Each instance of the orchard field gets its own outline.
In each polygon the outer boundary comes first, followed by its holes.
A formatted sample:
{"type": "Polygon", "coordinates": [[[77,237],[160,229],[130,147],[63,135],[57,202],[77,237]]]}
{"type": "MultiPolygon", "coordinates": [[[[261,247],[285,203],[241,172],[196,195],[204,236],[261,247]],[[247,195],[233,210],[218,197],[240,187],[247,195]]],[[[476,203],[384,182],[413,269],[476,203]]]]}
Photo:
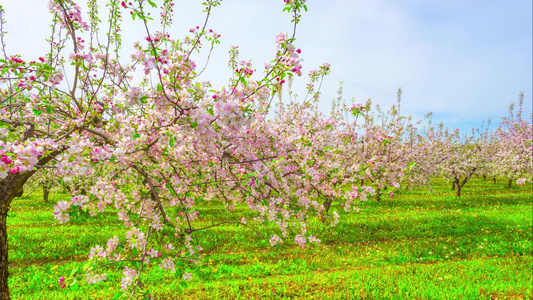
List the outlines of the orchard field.
{"type": "Polygon", "coordinates": [[[523,299],[531,297],[533,146],[533,118],[524,108],[525,92],[518,92],[518,103],[510,103],[508,114],[491,127],[486,124],[464,133],[432,118],[432,112],[416,119],[402,110],[402,88],[398,88],[395,104],[385,108],[369,99],[364,102],[344,98],[342,82],[336,95],[322,95],[321,87],[332,70],[328,61],[303,70],[302,49],[298,48],[296,29],[308,9],[305,0],[279,0],[280,13],[287,14],[287,30],[272,37],[272,55],[258,64],[250,58],[241,58],[238,45],[223,49],[227,74],[206,73],[214,49],[220,46],[221,38],[209,21],[223,0],[203,0],[196,4],[204,17],[186,31],[176,29],[174,10],[182,9],[171,0],[90,0],[82,3],[74,0],[49,0],[48,5],[51,21],[45,40],[47,47],[37,47],[28,39],[33,58],[10,52],[5,24],[22,20],[9,17],[0,4],[0,199],[0,300],[19,299],[332,299],[458,299],[523,299]],[[213,82],[208,76],[224,76],[226,83],[213,82]],[[296,78],[307,74],[306,84],[299,87],[296,78]]]}
{"type": "MultiPolygon", "coordinates": [[[[148,271],[146,280],[154,299],[531,299],[532,288],[532,184],[507,188],[507,181],[503,178],[493,181],[475,177],[466,187],[462,197],[456,197],[444,180],[434,180],[432,194],[425,189],[403,191],[391,198],[386,196],[379,202],[370,200],[360,205],[361,211],[351,214],[341,213],[342,221],[335,227],[323,226],[318,219],[309,224],[310,229],[318,233],[323,240],[319,245],[302,248],[294,245],[279,245],[273,250],[267,242],[246,227],[230,225],[209,229],[198,237],[206,255],[201,264],[190,268],[193,278],[186,284],[156,267],[148,271]]],[[[116,292],[116,282],[122,275],[122,267],[107,268],[108,281],[95,285],[84,285],[63,289],[56,283],[59,275],[68,274],[81,262],[86,261],[88,249],[96,244],[102,244],[114,235],[126,231],[111,211],[92,218],[79,218],[59,227],[53,219],[53,204],[70,195],[52,194],[49,203],[44,203],[38,189],[29,195],[14,200],[8,224],[11,249],[10,282],[13,299],[112,299],[116,292]]],[[[209,210],[214,219],[204,220],[206,226],[212,221],[225,221],[226,217],[224,206],[204,205],[204,210],[209,210]]],[[[244,207],[238,207],[235,213],[252,218],[252,213],[244,207]]],[[[270,228],[261,228],[261,232],[267,233],[270,228]]]]}

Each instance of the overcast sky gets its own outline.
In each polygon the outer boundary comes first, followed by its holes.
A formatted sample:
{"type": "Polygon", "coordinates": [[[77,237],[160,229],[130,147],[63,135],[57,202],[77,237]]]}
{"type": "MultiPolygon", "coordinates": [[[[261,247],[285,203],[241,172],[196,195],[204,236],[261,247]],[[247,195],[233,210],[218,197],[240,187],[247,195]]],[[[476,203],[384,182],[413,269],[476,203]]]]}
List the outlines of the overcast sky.
{"type": "MultiPolygon", "coordinates": [[[[324,112],[329,111],[330,99],[335,98],[340,81],[344,81],[344,97],[361,103],[370,98],[375,103],[387,108],[396,101],[396,90],[401,86],[403,90],[403,113],[420,117],[430,111],[434,113],[434,122],[442,121],[449,127],[464,130],[480,126],[483,119],[493,118],[493,130],[502,117],[507,115],[509,103],[517,101],[519,92],[524,90],[527,116],[532,112],[532,1],[528,0],[456,0],[437,1],[427,0],[385,1],[373,0],[307,0],[309,11],[302,16],[302,22],[298,25],[296,46],[302,49],[304,74],[326,62],[332,64],[332,74],[325,80],[322,90],[322,104],[324,112]]],[[[221,34],[221,43],[215,50],[206,77],[217,87],[224,85],[230,75],[227,65],[227,53],[231,45],[239,45],[240,59],[251,60],[259,72],[275,53],[275,37],[278,33],[291,31],[290,15],[282,12],[284,5],[283,0],[225,0],[214,11],[208,27],[221,34]]],[[[45,53],[50,20],[46,0],[0,0],[6,12],[8,54],[20,53],[26,59],[34,59],[45,53]]],[[[192,26],[203,24],[204,17],[200,0],[176,1],[174,23],[171,33],[174,38],[182,38],[192,26]]],[[[124,48],[130,48],[134,40],[141,40],[139,23],[132,23],[126,15],[124,48]]],[[[295,82],[296,91],[304,91],[306,77],[295,82]]]]}

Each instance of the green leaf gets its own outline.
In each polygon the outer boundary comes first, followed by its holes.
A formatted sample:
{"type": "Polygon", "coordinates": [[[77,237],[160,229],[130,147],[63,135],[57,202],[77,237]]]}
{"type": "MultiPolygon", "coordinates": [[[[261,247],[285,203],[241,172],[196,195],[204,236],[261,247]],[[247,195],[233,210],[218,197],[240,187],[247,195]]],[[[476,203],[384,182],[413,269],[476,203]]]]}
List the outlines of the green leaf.
{"type": "Polygon", "coordinates": [[[77,279],[74,279],[70,284],[70,286],[75,286],[73,285],[77,284],[77,279]]]}
{"type": "Polygon", "coordinates": [[[74,290],[78,290],[80,289],[80,285],[78,284],[77,280],[74,280],[74,283],[71,284],[71,289],[74,290]]]}
{"type": "Polygon", "coordinates": [[[34,115],[40,116],[38,115],[42,114],[42,111],[34,109],[33,108],[34,115]]]}
{"type": "Polygon", "coordinates": [[[148,1],[148,2],[152,7],[156,8],[157,6],[153,1],[149,0],[148,1]]]}
{"type": "Polygon", "coordinates": [[[135,138],[140,138],[140,134],[136,133],[132,136],[135,138]]]}
{"type": "Polygon", "coordinates": [[[158,91],[162,92],[163,90],[163,88],[161,84],[158,84],[157,89],[158,91]]]}
{"type": "Polygon", "coordinates": [[[83,268],[84,270],[88,270],[91,266],[92,265],[92,261],[87,261],[84,266],[83,268]]]}
{"type": "Polygon", "coordinates": [[[191,125],[191,129],[192,127],[193,129],[197,127],[198,127],[198,123],[195,121],[190,124],[191,125]]]}
{"type": "Polygon", "coordinates": [[[171,137],[169,141],[169,144],[172,148],[175,144],[175,140],[174,137],[171,137]]]}
{"type": "Polygon", "coordinates": [[[118,292],[114,295],[113,300],[116,300],[122,297],[125,293],[124,291],[120,291],[118,292]]]}

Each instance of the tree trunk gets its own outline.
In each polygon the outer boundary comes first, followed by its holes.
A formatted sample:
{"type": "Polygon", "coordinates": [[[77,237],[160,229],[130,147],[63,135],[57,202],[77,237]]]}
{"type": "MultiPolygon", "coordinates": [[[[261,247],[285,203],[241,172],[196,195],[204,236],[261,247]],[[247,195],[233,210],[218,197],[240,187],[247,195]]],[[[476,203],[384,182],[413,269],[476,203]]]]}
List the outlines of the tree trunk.
{"type": "Polygon", "coordinates": [[[361,179],[360,182],[360,183],[361,188],[364,184],[364,179],[361,179]]]}
{"type": "Polygon", "coordinates": [[[483,175],[483,180],[486,180],[486,175],[483,175]]]}
{"type": "Polygon", "coordinates": [[[493,179],[493,183],[496,183],[496,177],[491,178],[493,179]]]}
{"type": "Polygon", "coordinates": [[[512,186],[513,178],[510,178],[508,182],[508,183],[507,187],[510,188],[512,186]]]}
{"type": "Polygon", "coordinates": [[[456,183],[454,182],[452,182],[452,185],[451,190],[456,190],[456,183]]]}
{"type": "Polygon", "coordinates": [[[8,248],[7,215],[11,203],[14,198],[22,195],[24,183],[31,177],[35,171],[20,173],[10,174],[5,178],[0,181],[0,300],[11,299],[8,284],[9,269],[8,248]]]}
{"type": "Polygon", "coordinates": [[[461,188],[459,184],[456,184],[455,186],[456,196],[459,197],[461,196],[461,188]]]}
{"type": "Polygon", "coordinates": [[[381,197],[380,190],[378,187],[376,190],[375,199],[376,201],[380,201],[380,195],[381,197]]]}
{"type": "Polygon", "coordinates": [[[48,185],[43,185],[43,199],[45,203],[48,203],[50,190],[50,186],[48,185]]]}
{"type": "Polygon", "coordinates": [[[453,188],[455,191],[455,196],[457,197],[461,197],[461,189],[465,184],[467,180],[466,177],[464,181],[463,179],[463,184],[461,184],[461,179],[454,179],[453,182],[453,188]]]}
{"type": "Polygon", "coordinates": [[[332,200],[330,199],[326,199],[323,204],[323,206],[325,210],[326,214],[328,212],[331,206],[332,202],[332,200]]]}

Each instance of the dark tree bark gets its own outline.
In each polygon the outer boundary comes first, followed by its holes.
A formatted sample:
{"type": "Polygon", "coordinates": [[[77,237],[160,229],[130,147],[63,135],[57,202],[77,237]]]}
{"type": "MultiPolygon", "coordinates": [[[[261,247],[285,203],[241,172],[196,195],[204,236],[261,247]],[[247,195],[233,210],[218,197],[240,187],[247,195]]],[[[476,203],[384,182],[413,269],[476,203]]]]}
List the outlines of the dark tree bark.
{"type": "Polygon", "coordinates": [[[456,190],[456,185],[455,181],[452,181],[452,185],[451,190],[456,190]]]}
{"type": "Polygon", "coordinates": [[[461,196],[461,191],[462,185],[458,182],[454,182],[453,187],[454,187],[456,192],[456,196],[459,197],[461,196]]]}
{"type": "Polygon", "coordinates": [[[474,174],[477,168],[473,168],[469,174],[461,181],[461,176],[454,178],[453,182],[455,189],[457,198],[461,196],[461,190],[462,188],[474,174]]]}
{"type": "Polygon", "coordinates": [[[0,273],[0,299],[11,299],[7,279],[9,274],[8,265],[9,267],[8,250],[7,224],[7,218],[8,208],[6,209],[2,208],[0,211],[0,273]]]}
{"type": "Polygon", "coordinates": [[[484,175],[483,176],[483,180],[486,180],[486,177],[488,176],[484,175]]]}
{"type": "Polygon", "coordinates": [[[493,179],[493,183],[496,183],[496,177],[491,178],[493,179]]]}
{"type": "Polygon", "coordinates": [[[328,213],[332,203],[332,199],[328,199],[324,200],[323,206],[325,210],[326,213],[328,213]]]}
{"type": "Polygon", "coordinates": [[[43,199],[45,203],[48,203],[50,190],[51,186],[46,184],[43,184],[43,199]]]}
{"type": "Polygon", "coordinates": [[[11,299],[8,285],[9,269],[9,254],[7,226],[7,216],[11,203],[14,198],[22,195],[24,183],[32,176],[35,171],[20,173],[13,174],[9,173],[8,176],[0,181],[0,300],[11,299]]]}
{"type": "Polygon", "coordinates": [[[513,178],[509,178],[508,184],[507,187],[510,188],[512,186],[513,178]]]}
{"type": "Polygon", "coordinates": [[[381,195],[380,191],[381,191],[378,187],[376,190],[375,199],[376,201],[380,201],[381,199],[381,195]]]}

